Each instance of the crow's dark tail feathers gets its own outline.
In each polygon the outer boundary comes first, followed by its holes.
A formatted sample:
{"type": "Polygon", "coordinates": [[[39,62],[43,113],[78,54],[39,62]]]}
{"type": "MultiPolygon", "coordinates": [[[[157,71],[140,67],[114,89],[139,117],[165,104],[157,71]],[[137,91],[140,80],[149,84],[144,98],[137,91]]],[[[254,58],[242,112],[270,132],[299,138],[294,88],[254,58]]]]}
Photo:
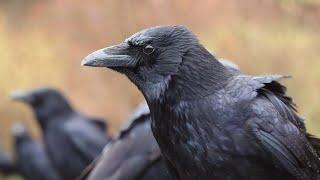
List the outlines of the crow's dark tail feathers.
{"type": "Polygon", "coordinates": [[[271,83],[267,83],[263,88],[259,89],[258,93],[264,96],[270,100],[272,104],[276,106],[280,114],[281,114],[285,117],[289,117],[289,120],[293,123],[299,128],[306,133],[306,136],[310,143],[313,147],[317,153],[320,158],[320,139],[311,134],[307,133],[306,131],[307,131],[304,123],[304,119],[297,114],[296,106],[291,97],[289,97],[286,93],[286,87],[284,86],[280,83],[276,81],[272,81],[271,83]]]}

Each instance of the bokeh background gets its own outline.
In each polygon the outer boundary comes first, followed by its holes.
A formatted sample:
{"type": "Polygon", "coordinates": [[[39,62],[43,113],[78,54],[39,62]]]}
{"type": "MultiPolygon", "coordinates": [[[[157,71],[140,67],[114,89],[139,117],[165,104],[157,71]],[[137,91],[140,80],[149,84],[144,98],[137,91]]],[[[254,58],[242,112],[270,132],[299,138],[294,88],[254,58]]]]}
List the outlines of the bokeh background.
{"type": "Polygon", "coordinates": [[[80,62],[89,52],[121,41],[128,36],[144,28],[156,25],[167,24],[179,24],[186,25],[197,34],[201,42],[220,56],[232,60],[240,66],[243,72],[251,74],[268,74],[272,73],[293,75],[293,79],[285,82],[289,90],[289,94],[293,96],[300,112],[306,119],[307,126],[312,133],[320,136],[320,0],[201,0],[197,1],[191,0],[92,0],[88,1],[64,0],[0,0],[0,7],[0,144],[4,150],[11,151],[10,128],[13,122],[18,120],[26,123],[36,137],[40,137],[38,128],[32,113],[29,108],[18,103],[10,102],[8,95],[12,90],[19,89],[28,90],[39,86],[48,85],[61,89],[71,101],[75,108],[89,115],[106,118],[110,124],[111,132],[115,132],[131,111],[143,98],[136,88],[123,76],[106,69],[80,67],[80,62]]]}

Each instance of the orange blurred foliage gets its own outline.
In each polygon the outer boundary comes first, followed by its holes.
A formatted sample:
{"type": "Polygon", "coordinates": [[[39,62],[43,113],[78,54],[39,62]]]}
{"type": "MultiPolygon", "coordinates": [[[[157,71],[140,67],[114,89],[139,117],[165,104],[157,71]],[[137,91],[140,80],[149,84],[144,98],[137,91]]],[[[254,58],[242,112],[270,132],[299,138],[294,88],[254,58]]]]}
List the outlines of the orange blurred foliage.
{"type": "Polygon", "coordinates": [[[299,106],[301,113],[307,117],[307,124],[312,132],[320,135],[320,77],[320,33],[320,2],[315,0],[228,0],[224,1],[212,0],[193,1],[189,0],[138,0],[78,1],[51,0],[43,1],[37,0],[17,1],[7,1],[0,2],[0,73],[1,77],[0,86],[0,113],[2,130],[0,134],[1,142],[8,150],[10,146],[10,127],[13,121],[22,120],[30,126],[35,134],[39,134],[37,126],[29,109],[22,105],[10,102],[8,98],[9,92],[15,89],[29,89],[42,85],[48,85],[58,87],[66,94],[77,109],[89,115],[105,117],[110,123],[113,132],[117,129],[134,106],[140,102],[143,98],[136,88],[124,77],[108,70],[81,67],[80,62],[83,57],[93,50],[121,41],[126,37],[139,30],[151,26],[163,24],[182,24],[188,26],[196,33],[203,44],[210,49],[214,50],[219,56],[231,59],[238,63],[244,72],[254,74],[276,73],[293,75],[294,79],[286,82],[289,88],[289,92],[294,98],[299,106]]]}

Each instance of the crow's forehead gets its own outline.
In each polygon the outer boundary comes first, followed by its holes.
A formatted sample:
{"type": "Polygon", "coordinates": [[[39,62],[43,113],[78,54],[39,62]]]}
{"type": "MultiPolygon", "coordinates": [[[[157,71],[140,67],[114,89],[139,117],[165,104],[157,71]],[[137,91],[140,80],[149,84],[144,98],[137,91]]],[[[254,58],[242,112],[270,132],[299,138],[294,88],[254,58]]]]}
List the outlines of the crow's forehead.
{"type": "Polygon", "coordinates": [[[148,42],[152,41],[153,37],[149,35],[145,34],[141,32],[137,32],[139,33],[136,33],[130,37],[125,40],[125,42],[127,42],[131,44],[138,45],[143,45],[147,43],[148,42]]]}
{"type": "Polygon", "coordinates": [[[180,29],[178,28],[184,28],[181,26],[155,26],[157,27],[153,27],[146,29],[143,30],[134,34],[130,37],[126,39],[126,43],[127,42],[137,45],[143,45],[151,41],[156,40],[163,40],[174,32],[178,30],[180,29]]]}

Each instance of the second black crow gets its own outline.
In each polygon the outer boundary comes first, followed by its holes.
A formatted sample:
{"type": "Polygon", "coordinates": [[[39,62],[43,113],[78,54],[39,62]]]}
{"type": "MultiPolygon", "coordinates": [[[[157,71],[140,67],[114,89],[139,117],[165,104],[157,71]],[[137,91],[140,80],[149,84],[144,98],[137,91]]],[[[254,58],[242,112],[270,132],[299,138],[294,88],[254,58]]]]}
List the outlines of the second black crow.
{"type": "Polygon", "coordinates": [[[59,174],[53,166],[43,146],[39,143],[32,139],[32,138],[23,125],[19,123],[14,126],[12,130],[13,131],[14,141],[15,163],[20,174],[22,174],[26,179],[31,180],[60,180],[59,174]]]}
{"type": "Polygon", "coordinates": [[[36,89],[30,92],[16,92],[12,94],[13,99],[21,101],[31,106],[38,122],[42,130],[45,147],[54,166],[63,178],[67,180],[74,179],[79,176],[86,166],[90,164],[101,152],[106,144],[108,143],[109,139],[105,132],[106,128],[104,122],[96,119],[87,117],[74,110],[64,96],[58,91],[52,88],[45,87],[36,89]]]}

